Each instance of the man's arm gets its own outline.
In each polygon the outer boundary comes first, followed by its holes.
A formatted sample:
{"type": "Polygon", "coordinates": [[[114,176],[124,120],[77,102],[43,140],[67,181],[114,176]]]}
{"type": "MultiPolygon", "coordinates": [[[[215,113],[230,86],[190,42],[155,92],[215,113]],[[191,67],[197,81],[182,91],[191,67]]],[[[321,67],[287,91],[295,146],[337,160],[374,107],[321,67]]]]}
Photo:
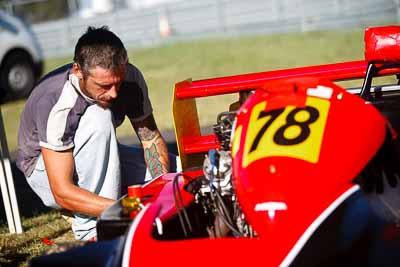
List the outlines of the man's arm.
{"type": "Polygon", "coordinates": [[[132,124],[142,144],[144,151],[144,158],[148,168],[153,178],[165,173],[169,172],[169,160],[167,147],[165,141],[162,137],[158,129],[152,114],[139,122],[135,122],[131,121],[132,124]]]}
{"type": "Polygon", "coordinates": [[[51,189],[51,190],[56,201],[61,207],[72,211],[97,217],[108,207],[112,205],[115,201],[111,199],[101,197],[77,186],[73,183],[74,165],[72,150],[69,150],[60,152],[47,149],[42,147],[41,149],[51,189]]]}

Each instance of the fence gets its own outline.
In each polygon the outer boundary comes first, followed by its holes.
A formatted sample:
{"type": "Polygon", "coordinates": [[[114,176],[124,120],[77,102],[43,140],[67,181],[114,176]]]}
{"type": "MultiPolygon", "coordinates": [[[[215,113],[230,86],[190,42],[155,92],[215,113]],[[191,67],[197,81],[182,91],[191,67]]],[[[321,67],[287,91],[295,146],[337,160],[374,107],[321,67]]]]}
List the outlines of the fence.
{"type": "Polygon", "coordinates": [[[74,45],[79,37],[88,25],[107,25],[118,34],[128,47],[139,47],[155,45],[184,39],[214,36],[225,36],[249,33],[254,34],[266,34],[288,32],[300,32],[318,30],[344,30],[386,23],[400,23],[400,0],[319,0],[211,0],[193,1],[187,0],[160,5],[152,8],[132,9],[121,9],[93,18],[85,19],[75,16],[50,22],[36,24],[32,25],[33,30],[38,36],[46,57],[52,57],[72,54],[74,45]]]}

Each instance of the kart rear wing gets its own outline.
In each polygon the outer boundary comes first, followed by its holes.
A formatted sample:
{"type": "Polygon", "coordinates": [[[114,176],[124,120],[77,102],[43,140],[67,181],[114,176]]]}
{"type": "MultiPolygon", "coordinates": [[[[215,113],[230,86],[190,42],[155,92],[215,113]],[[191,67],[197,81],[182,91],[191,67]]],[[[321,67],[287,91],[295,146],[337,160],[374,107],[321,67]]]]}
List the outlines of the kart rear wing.
{"type": "MultiPolygon", "coordinates": [[[[264,87],[268,82],[280,79],[286,79],[298,77],[316,77],[328,79],[334,81],[361,79],[365,77],[367,72],[368,62],[364,61],[354,61],[348,62],[299,68],[281,70],[249,74],[226,77],[194,81],[188,80],[175,84],[173,103],[173,111],[176,139],[182,167],[184,169],[199,166],[204,159],[204,153],[211,149],[219,148],[218,140],[214,134],[208,135],[201,135],[198,113],[197,112],[196,98],[213,96],[238,92],[244,90],[254,90],[264,87]]],[[[384,69],[378,72],[376,76],[380,76],[391,75],[400,73],[400,67],[396,68],[384,69]]],[[[356,93],[360,93],[362,88],[352,88],[349,92],[356,93]]],[[[400,89],[397,85],[389,89],[393,90],[400,89]]]]}
{"type": "MultiPolygon", "coordinates": [[[[390,42],[385,42],[393,47],[389,49],[395,50],[399,55],[400,41],[393,46],[393,32],[398,33],[396,38],[400,39],[400,27],[395,26],[366,29],[366,57],[371,61],[363,60],[305,67],[271,71],[193,81],[191,79],[180,82],[175,85],[173,101],[173,109],[174,123],[176,138],[182,169],[185,170],[189,168],[201,166],[204,159],[204,153],[211,149],[219,148],[220,146],[215,135],[202,135],[200,129],[199,120],[196,103],[196,98],[220,95],[264,88],[270,81],[284,80],[294,78],[314,77],[327,79],[334,82],[358,79],[364,79],[364,83],[362,88],[354,88],[348,91],[364,95],[369,95],[371,88],[371,83],[372,77],[391,75],[400,75],[400,61],[396,61],[393,57],[389,57],[388,46],[382,45],[382,38],[390,39],[390,42]]],[[[396,90],[400,88],[392,86],[390,90],[396,90]]],[[[385,87],[384,90],[389,89],[389,87],[385,87]]]]}
{"type": "MultiPolygon", "coordinates": [[[[188,80],[175,84],[175,95],[177,99],[182,99],[203,97],[219,95],[238,92],[244,90],[254,90],[265,86],[266,83],[280,79],[287,79],[299,77],[311,77],[324,78],[333,81],[340,81],[358,79],[364,78],[367,72],[368,62],[363,60],[355,61],[305,67],[248,74],[210,79],[194,81],[188,80]]],[[[393,68],[391,69],[382,69],[376,76],[384,76],[398,73],[399,68],[393,68]]]]}

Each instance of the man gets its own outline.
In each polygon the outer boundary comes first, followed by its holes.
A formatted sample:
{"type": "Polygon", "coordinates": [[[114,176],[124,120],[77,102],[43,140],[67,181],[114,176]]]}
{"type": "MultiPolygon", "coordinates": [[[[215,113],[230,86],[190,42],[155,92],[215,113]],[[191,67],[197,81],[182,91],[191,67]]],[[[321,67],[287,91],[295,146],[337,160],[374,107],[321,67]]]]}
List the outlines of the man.
{"type": "Polygon", "coordinates": [[[158,130],[153,116],[146,83],[140,71],[134,66],[128,63],[127,53],[121,40],[106,27],[97,28],[89,27],[86,33],[81,36],[75,48],[74,63],[59,68],[45,76],[34,89],[27,102],[21,118],[18,140],[18,154],[17,165],[23,172],[30,186],[47,206],[73,211],[75,217],[72,227],[76,239],[87,240],[96,238],[96,218],[120,196],[121,182],[123,191],[130,183],[142,183],[152,177],[146,172],[145,161],[148,170],[153,178],[169,171],[169,159],[166,145],[158,130]],[[118,144],[115,135],[115,128],[123,122],[126,115],[129,119],[140,140],[144,150],[139,159],[135,150],[118,144]]]}

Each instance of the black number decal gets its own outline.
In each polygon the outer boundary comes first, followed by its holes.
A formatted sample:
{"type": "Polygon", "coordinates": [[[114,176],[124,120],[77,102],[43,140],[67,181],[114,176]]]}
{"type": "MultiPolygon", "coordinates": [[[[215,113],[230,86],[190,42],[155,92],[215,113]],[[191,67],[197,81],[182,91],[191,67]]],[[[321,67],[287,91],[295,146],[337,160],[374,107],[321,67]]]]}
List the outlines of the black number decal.
{"type": "Polygon", "coordinates": [[[257,134],[251,146],[250,151],[250,152],[255,151],[261,139],[265,132],[272,123],[284,110],[284,108],[280,109],[279,109],[267,111],[263,111],[259,113],[258,120],[267,116],[271,116],[269,120],[267,120],[263,127],[260,130],[257,134]]]}
{"type": "Polygon", "coordinates": [[[301,143],[307,139],[310,134],[310,130],[309,125],[315,122],[319,117],[319,113],[317,109],[310,106],[302,108],[296,108],[289,113],[286,118],[287,123],[278,129],[273,138],[274,142],[279,145],[293,145],[301,143]],[[298,136],[290,139],[286,138],[284,134],[287,129],[292,126],[298,126],[301,130],[298,136]],[[310,117],[305,121],[300,122],[296,121],[295,117],[297,113],[302,111],[307,111],[310,117]]]}
{"type": "MultiPolygon", "coordinates": [[[[309,125],[315,122],[319,117],[319,113],[317,109],[311,106],[307,106],[303,108],[295,108],[287,115],[286,120],[286,124],[280,127],[273,136],[273,140],[276,144],[281,145],[293,145],[298,144],[304,141],[308,138],[310,134],[310,130],[309,125]],[[285,137],[284,133],[290,126],[298,126],[301,130],[298,136],[289,139],[285,137]],[[306,121],[296,121],[296,114],[302,111],[306,111],[310,115],[306,121]]],[[[257,149],[260,141],[266,131],[279,115],[284,112],[285,108],[273,110],[260,112],[258,119],[270,116],[263,126],[257,134],[251,146],[249,153],[250,153],[257,149]]]]}

